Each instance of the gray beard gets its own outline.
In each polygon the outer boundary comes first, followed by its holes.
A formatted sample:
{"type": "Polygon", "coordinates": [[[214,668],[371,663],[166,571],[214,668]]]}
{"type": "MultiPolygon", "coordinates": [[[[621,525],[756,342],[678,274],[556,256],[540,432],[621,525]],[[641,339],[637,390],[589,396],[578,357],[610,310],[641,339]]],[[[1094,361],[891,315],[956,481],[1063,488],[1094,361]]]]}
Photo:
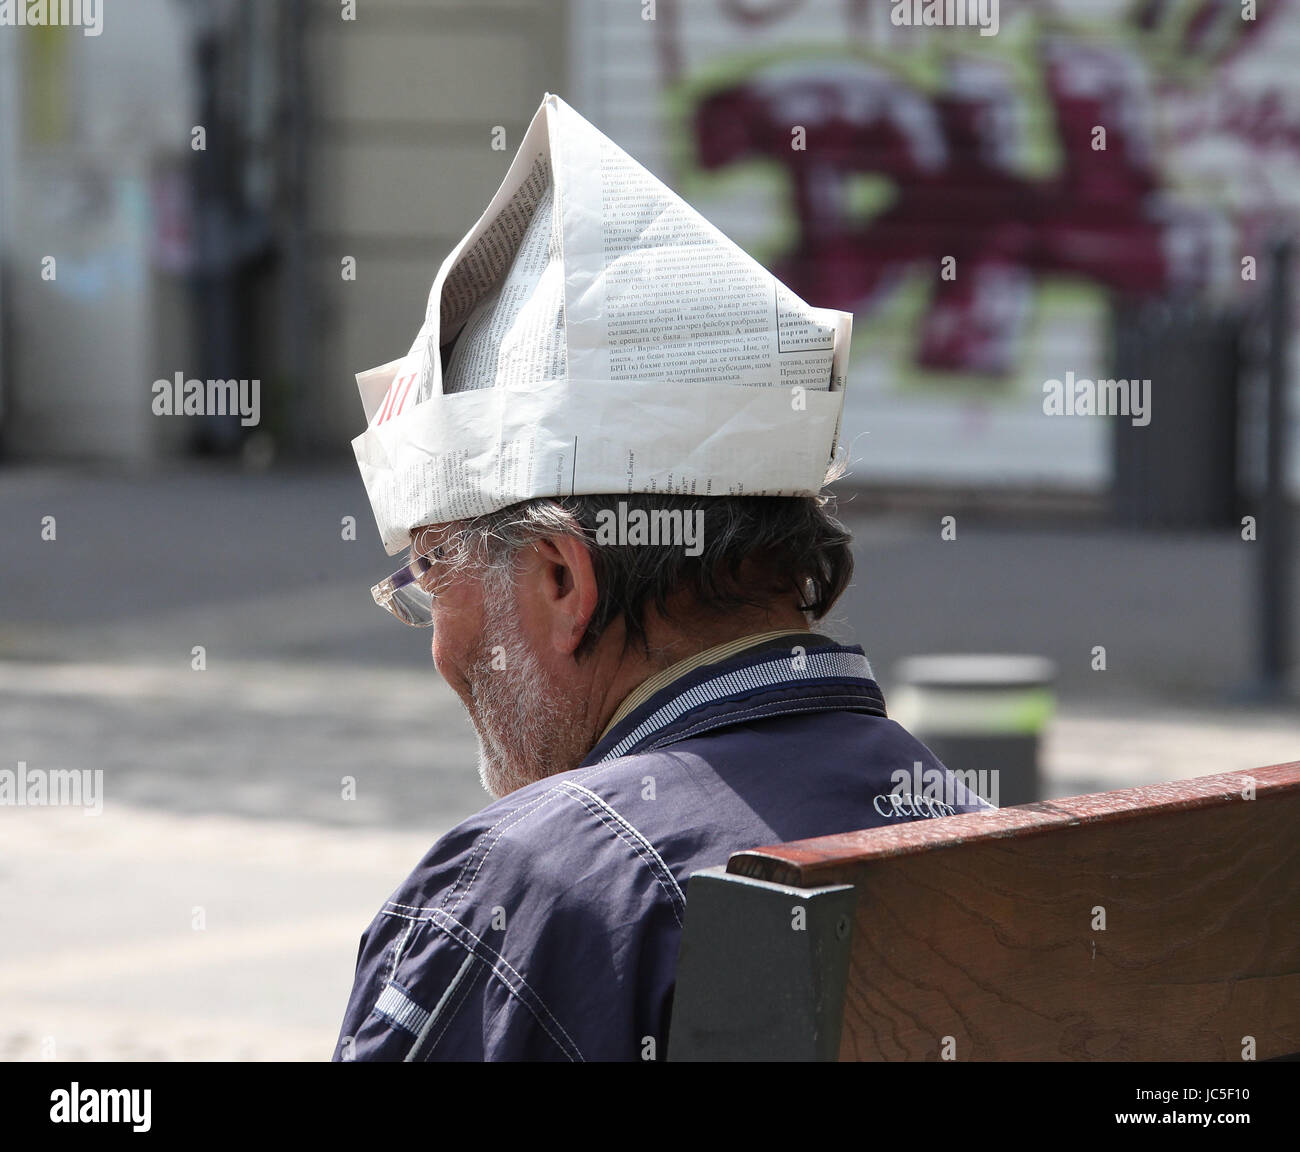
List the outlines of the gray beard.
{"type": "Polygon", "coordinates": [[[575,768],[590,749],[585,737],[586,700],[553,688],[539,660],[529,648],[519,624],[509,573],[490,572],[484,577],[484,629],[482,641],[467,673],[474,705],[469,712],[478,740],[479,777],[486,791],[496,799],[556,773],[575,768]]]}

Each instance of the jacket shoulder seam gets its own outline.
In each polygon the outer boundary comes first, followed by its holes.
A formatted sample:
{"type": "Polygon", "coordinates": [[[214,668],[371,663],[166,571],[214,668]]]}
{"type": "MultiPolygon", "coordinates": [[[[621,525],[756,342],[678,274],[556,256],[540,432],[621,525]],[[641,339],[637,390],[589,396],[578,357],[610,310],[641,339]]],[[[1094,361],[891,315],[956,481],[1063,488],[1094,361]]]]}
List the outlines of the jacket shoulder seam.
{"type": "Polygon", "coordinates": [[[602,797],[585,786],[565,780],[559,786],[563,788],[585,808],[613,830],[624,842],[629,844],[650,871],[671,902],[674,917],[681,928],[685,911],[685,898],[675,877],[658,851],[647,837],[602,797]]]}

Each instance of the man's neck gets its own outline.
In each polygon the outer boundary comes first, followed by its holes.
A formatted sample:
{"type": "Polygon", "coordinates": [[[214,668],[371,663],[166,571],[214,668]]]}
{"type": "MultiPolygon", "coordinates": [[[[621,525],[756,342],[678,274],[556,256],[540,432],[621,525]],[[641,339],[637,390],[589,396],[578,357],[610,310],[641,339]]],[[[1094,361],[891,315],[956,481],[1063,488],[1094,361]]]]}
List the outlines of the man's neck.
{"type": "Polygon", "coordinates": [[[782,638],[791,638],[809,635],[805,625],[800,627],[774,630],[751,634],[713,646],[695,655],[683,658],[645,680],[624,698],[601,733],[598,742],[625,717],[678,679],[706,665],[729,659],[756,646],[765,645],[782,638]]]}
{"type": "Polygon", "coordinates": [[[645,645],[639,649],[634,643],[624,647],[625,632],[622,627],[608,630],[594,654],[597,658],[592,681],[594,704],[599,690],[600,705],[591,717],[595,722],[590,730],[592,747],[609,727],[624,702],[646,682],[721,645],[770,632],[806,632],[809,626],[803,612],[796,607],[783,605],[780,609],[752,610],[704,620],[694,619],[676,624],[647,611],[645,645]],[[602,666],[613,670],[602,688],[602,666]],[[611,643],[602,654],[606,641],[611,643]]]}

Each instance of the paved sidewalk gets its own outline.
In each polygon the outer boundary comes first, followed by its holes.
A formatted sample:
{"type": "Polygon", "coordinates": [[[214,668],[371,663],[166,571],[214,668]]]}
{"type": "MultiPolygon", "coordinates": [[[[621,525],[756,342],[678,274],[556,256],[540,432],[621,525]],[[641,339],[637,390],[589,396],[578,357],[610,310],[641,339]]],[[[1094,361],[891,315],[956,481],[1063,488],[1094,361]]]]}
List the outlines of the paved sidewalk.
{"type": "Polygon", "coordinates": [[[320,828],[297,823],[167,813],[110,802],[98,817],[70,809],[0,809],[0,837],[6,848],[1,884],[5,945],[0,963],[0,1060],[328,1060],[349,994],[359,937],[377,909],[428,848],[432,833],[320,828]]]}

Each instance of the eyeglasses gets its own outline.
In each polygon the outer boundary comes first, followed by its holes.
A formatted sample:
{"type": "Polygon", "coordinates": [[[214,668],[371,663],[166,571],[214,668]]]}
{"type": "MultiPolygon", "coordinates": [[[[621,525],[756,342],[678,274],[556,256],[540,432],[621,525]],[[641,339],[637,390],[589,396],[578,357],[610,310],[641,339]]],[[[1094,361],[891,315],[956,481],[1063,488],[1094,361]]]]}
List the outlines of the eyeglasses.
{"type": "Polygon", "coordinates": [[[371,588],[373,600],[403,623],[413,627],[428,627],[433,625],[432,606],[434,594],[430,586],[432,579],[430,575],[435,562],[445,556],[449,545],[445,543],[434,548],[428,553],[414,558],[407,564],[371,588]]]}

